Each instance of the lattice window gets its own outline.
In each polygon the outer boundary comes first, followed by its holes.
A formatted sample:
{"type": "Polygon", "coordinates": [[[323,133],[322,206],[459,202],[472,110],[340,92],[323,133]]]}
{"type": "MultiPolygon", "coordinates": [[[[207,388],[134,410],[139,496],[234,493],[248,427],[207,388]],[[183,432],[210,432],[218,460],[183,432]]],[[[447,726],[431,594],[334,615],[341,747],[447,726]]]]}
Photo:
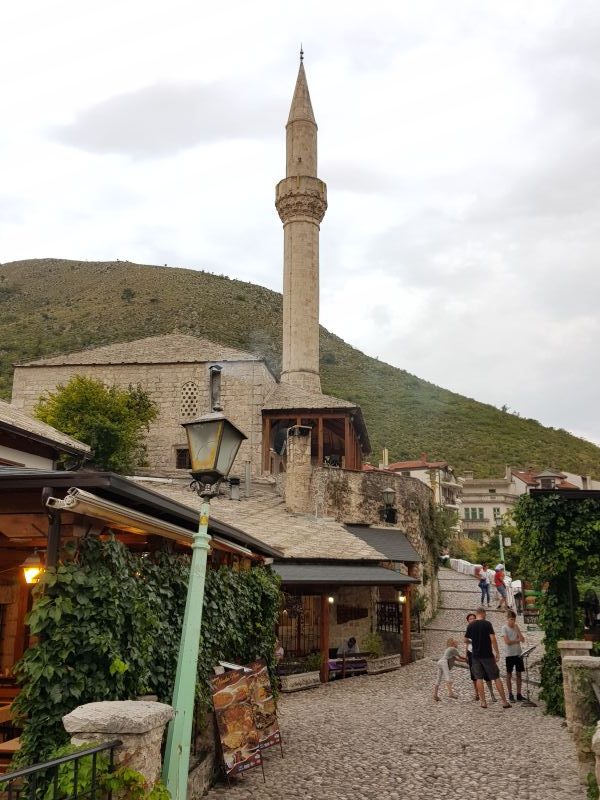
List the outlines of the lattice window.
{"type": "Polygon", "coordinates": [[[181,418],[193,418],[198,416],[198,406],[199,390],[198,385],[194,382],[191,381],[186,383],[182,386],[180,413],[181,418]]]}

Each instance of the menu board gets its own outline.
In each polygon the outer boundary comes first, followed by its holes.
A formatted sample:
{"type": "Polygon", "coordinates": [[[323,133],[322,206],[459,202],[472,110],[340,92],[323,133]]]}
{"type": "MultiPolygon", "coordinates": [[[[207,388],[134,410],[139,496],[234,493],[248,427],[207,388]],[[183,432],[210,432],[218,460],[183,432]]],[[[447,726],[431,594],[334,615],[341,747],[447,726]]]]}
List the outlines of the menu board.
{"type": "Polygon", "coordinates": [[[250,699],[250,687],[249,676],[240,671],[231,671],[211,679],[213,702],[224,762],[227,777],[239,774],[262,764],[262,759],[259,747],[260,736],[255,723],[253,708],[250,699]]]}
{"type": "Polygon", "coordinates": [[[255,721],[259,736],[259,749],[264,750],[277,744],[281,745],[281,735],[276,714],[276,707],[266,663],[262,658],[248,665],[251,673],[248,677],[250,688],[250,700],[253,708],[255,721]]]}

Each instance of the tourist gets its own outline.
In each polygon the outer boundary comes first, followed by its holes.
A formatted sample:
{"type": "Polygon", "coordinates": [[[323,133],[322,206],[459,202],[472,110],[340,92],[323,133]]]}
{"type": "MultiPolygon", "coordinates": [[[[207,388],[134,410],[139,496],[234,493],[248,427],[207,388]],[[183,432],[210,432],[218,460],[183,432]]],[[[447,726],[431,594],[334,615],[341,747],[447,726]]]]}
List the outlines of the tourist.
{"type": "Polygon", "coordinates": [[[355,636],[350,638],[338,648],[337,655],[339,656],[346,655],[350,655],[359,653],[359,650],[355,636]]]}
{"type": "Polygon", "coordinates": [[[274,652],[275,661],[278,663],[282,661],[284,657],[284,649],[279,639],[276,637],[274,652]]]}
{"type": "Polygon", "coordinates": [[[516,613],[510,609],[507,613],[507,622],[502,628],[502,634],[506,647],[505,658],[507,675],[506,679],[510,702],[514,702],[515,698],[512,691],[512,676],[513,668],[516,672],[516,687],[517,693],[516,698],[519,702],[524,700],[521,690],[522,688],[522,674],[524,671],[524,667],[521,644],[525,639],[519,627],[516,622],[516,613]]]}
{"type": "MultiPolygon", "coordinates": [[[[472,663],[472,645],[469,639],[466,649],[466,653],[469,666],[470,676],[473,683],[474,695],[474,700],[478,702],[479,696],[477,691],[476,680],[477,680],[473,672],[472,663]]],[[[493,691],[493,686],[491,681],[486,681],[492,702],[496,702],[496,698],[493,691]]],[[[471,612],[466,617],[467,625],[476,619],[476,615],[471,612]]]]}
{"type": "Polygon", "coordinates": [[[453,638],[447,639],[447,646],[443,655],[437,662],[437,673],[436,680],[433,691],[433,697],[434,701],[440,701],[438,690],[443,680],[446,685],[448,696],[453,699],[458,698],[453,689],[450,672],[456,661],[467,662],[467,658],[461,656],[458,650],[458,642],[453,638]]]}
{"type": "Polygon", "coordinates": [[[491,623],[486,620],[486,610],[481,606],[476,613],[476,619],[469,623],[465,635],[465,643],[472,642],[472,661],[473,673],[476,678],[476,684],[481,707],[487,709],[484,687],[484,681],[494,681],[497,690],[502,700],[503,709],[511,707],[506,698],[503,684],[499,677],[498,662],[500,657],[497,640],[491,623]]]}
{"type": "Polygon", "coordinates": [[[498,565],[495,569],[494,583],[498,596],[499,601],[497,606],[497,610],[504,608],[506,611],[507,607],[507,593],[504,581],[505,574],[502,565],[498,565]]]}
{"type": "Polygon", "coordinates": [[[488,608],[490,605],[490,583],[488,575],[488,567],[486,563],[483,563],[478,573],[478,586],[481,592],[481,597],[480,604],[483,606],[487,597],[488,608]]]}

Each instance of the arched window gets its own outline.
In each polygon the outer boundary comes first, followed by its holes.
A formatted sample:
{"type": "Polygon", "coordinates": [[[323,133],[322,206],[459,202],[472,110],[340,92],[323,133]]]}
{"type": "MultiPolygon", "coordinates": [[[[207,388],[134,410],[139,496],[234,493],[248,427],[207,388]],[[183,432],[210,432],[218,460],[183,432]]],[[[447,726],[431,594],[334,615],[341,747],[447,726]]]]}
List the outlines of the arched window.
{"type": "Polygon", "coordinates": [[[180,417],[186,419],[193,418],[198,416],[198,403],[199,389],[196,383],[192,381],[188,381],[182,387],[180,413],[180,417]]]}

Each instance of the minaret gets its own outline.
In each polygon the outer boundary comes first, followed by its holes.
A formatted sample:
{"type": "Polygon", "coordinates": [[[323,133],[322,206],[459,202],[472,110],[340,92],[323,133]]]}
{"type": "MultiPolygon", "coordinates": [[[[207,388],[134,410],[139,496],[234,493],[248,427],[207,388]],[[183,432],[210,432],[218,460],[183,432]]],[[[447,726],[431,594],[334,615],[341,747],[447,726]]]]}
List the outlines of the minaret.
{"type": "Polygon", "coordinates": [[[326,184],[317,178],[317,127],[312,108],[303,62],[303,53],[301,49],[299,70],[286,129],[286,178],[276,186],[276,207],[284,228],[283,336],[282,370],[281,381],[321,392],[319,369],[319,239],[320,223],[327,209],[326,184]]]}

